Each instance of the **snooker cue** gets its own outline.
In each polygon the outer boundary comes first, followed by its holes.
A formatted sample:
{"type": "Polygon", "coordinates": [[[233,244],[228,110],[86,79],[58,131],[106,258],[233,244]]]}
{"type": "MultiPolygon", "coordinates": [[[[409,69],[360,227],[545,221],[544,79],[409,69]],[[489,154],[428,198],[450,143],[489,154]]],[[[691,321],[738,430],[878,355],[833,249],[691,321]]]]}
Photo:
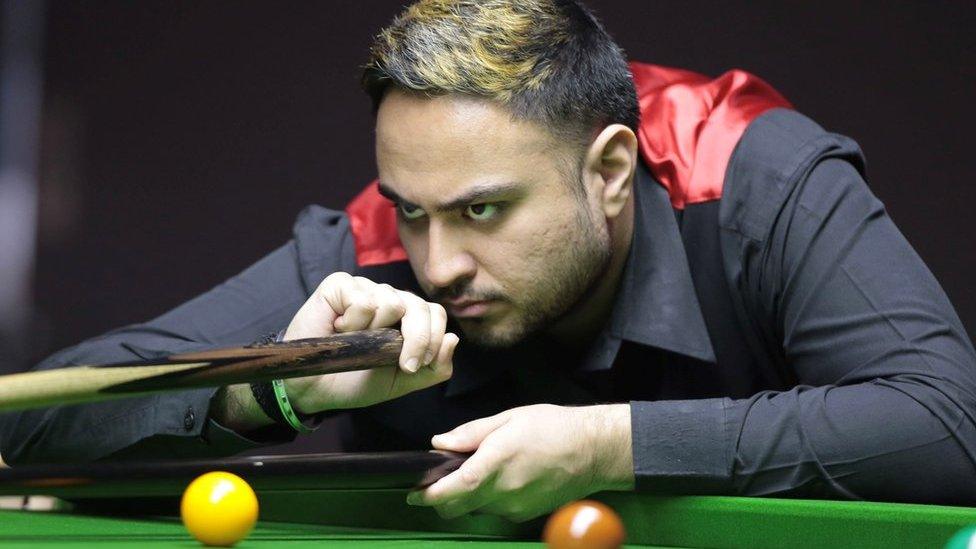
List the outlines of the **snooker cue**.
{"type": "Polygon", "coordinates": [[[0,376],[0,412],[115,399],[173,390],[222,386],[368,369],[396,364],[402,345],[402,337],[399,331],[392,329],[379,329],[339,334],[326,337],[177,354],[141,361],[100,365],[87,365],[0,376]]]}

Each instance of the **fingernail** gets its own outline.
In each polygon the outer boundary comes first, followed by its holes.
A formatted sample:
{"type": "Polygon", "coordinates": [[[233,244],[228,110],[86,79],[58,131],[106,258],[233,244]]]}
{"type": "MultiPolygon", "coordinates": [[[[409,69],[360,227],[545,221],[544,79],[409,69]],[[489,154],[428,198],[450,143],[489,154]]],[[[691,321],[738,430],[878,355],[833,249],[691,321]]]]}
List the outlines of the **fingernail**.
{"type": "Polygon", "coordinates": [[[408,371],[412,373],[417,371],[418,367],[418,362],[417,358],[413,357],[409,359],[405,362],[405,367],[408,371]]]}
{"type": "Polygon", "coordinates": [[[406,502],[409,505],[417,505],[419,502],[419,497],[414,493],[412,492],[407,495],[406,502]]]}
{"type": "Polygon", "coordinates": [[[432,354],[434,353],[429,350],[425,353],[424,358],[424,365],[429,365],[433,359],[434,355],[432,354]]]}

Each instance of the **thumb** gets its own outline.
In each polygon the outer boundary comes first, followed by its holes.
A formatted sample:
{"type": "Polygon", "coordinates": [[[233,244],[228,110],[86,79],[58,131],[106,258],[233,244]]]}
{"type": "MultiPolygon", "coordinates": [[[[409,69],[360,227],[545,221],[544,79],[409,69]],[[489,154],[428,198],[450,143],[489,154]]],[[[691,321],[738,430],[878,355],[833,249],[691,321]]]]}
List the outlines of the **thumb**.
{"type": "Polygon", "coordinates": [[[325,300],[312,298],[305,302],[293,318],[288,326],[283,340],[287,341],[298,339],[329,336],[334,333],[333,324],[337,315],[325,300]]]}
{"type": "Polygon", "coordinates": [[[488,435],[509,421],[510,414],[506,411],[496,415],[471,421],[461,425],[446,433],[435,435],[432,439],[432,445],[435,449],[462,452],[474,452],[488,435]]]}

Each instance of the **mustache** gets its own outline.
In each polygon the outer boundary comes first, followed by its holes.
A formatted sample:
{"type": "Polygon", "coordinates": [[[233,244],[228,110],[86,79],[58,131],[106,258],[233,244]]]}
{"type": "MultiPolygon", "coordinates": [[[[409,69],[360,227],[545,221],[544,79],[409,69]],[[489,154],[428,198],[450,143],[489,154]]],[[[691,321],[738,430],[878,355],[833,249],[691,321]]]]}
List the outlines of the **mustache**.
{"type": "Polygon", "coordinates": [[[484,301],[505,300],[505,295],[497,291],[474,289],[464,286],[435,289],[430,295],[431,299],[437,302],[443,302],[452,300],[463,299],[471,301],[484,301]]]}

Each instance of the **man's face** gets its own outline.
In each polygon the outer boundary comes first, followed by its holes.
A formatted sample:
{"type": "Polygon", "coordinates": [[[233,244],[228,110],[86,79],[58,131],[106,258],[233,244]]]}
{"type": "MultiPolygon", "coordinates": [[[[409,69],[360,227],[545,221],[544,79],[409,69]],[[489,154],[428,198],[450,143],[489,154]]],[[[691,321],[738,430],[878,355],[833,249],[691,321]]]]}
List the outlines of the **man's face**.
{"type": "Polygon", "coordinates": [[[536,124],[513,120],[508,110],[487,101],[450,95],[430,98],[393,90],[384,98],[377,117],[377,159],[382,191],[397,204],[399,233],[416,277],[429,297],[445,306],[470,341],[487,346],[509,346],[542,329],[567,314],[605,270],[611,253],[609,234],[598,203],[587,191],[585,199],[571,189],[583,183],[566,180],[567,174],[573,174],[582,151],[574,152],[536,124]]]}

